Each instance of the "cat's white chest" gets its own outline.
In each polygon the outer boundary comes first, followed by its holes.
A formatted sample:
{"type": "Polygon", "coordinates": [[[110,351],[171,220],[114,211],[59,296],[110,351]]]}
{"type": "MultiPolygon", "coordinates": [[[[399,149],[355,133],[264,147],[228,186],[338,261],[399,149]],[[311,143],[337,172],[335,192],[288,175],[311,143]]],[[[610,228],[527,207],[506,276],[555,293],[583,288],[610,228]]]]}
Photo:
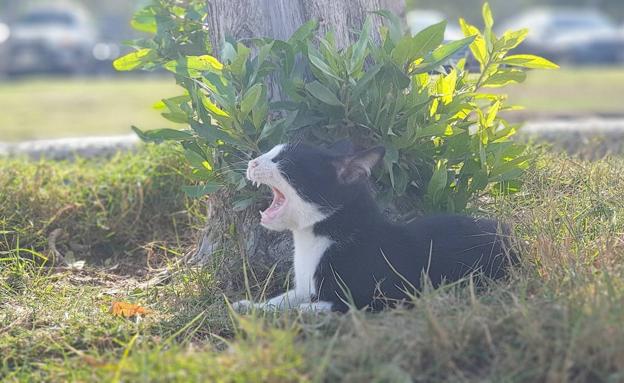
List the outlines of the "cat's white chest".
{"type": "Polygon", "coordinates": [[[295,290],[297,296],[310,296],[316,294],[316,290],[314,280],[314,275],[319,263],[325,252],[333,243],[329,238],[322,236],[316,236],[311,228],[293,231],[294,247],[294,258],[295,290]]]}

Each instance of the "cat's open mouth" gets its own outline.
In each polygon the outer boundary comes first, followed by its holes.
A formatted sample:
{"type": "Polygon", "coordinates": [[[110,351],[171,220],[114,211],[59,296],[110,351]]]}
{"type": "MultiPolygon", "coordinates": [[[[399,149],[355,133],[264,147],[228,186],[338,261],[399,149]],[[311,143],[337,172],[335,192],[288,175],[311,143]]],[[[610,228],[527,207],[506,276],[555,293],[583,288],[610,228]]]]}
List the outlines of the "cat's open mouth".
{"type": "Polygon", "coordinates": [[[284,195],[280,190],[275,187],[271,186],[271,188],[273,195],[273,199],[271,204],[265,211],[260,211],[262,223],[268,223],[277,217],[278,217],[282,210],[286,204],[286,199],[284,195]]]}

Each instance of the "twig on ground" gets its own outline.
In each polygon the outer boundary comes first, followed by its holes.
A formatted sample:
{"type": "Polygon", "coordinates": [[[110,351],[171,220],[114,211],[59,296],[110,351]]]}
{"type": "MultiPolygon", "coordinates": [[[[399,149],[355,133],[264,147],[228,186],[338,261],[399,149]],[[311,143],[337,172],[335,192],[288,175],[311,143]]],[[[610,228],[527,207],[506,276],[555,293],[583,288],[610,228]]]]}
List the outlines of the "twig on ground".
{"type": "Polygon", "coordinates": [[[56,246],[57,239],[64,233],[63,229],[57,228],[50,233],[48,237],[48,243],[50,258],[52,261],[52,265],[69,266],[62,254],[58,250],[56,246]]]}

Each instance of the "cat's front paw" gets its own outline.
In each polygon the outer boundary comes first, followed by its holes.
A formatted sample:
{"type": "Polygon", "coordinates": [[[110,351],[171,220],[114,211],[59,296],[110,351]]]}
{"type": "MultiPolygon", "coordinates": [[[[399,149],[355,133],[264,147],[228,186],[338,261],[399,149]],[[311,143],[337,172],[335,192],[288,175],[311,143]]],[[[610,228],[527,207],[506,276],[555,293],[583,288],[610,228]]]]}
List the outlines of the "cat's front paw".
{"type": "Polygon", "coordinates": [[[255,309],[255,310],[270,311],[279,311],[279,306],[274,305],[269,302],[259,303],[255,303],[251,301],[247,300],[242,300],[233,303],[232,308],[236,311],[240,313],[245,313],[255,309]]]}
{"type": "Polygon", "coordinates": [[[320,301],[316,302],[309,302],[303,303],[298,306],[298,310],[301,312],[309,312],[316,313],[327,312],[331,312],[333,304],[331,302],[320,301]]]}
{"type": "Polygon", "coordinates": [[[233,310],[237,312],[246,312],[250,310],[254,307],[254,303],[252,301],[248,300],[241,300],[231,304],[233,310]]]}

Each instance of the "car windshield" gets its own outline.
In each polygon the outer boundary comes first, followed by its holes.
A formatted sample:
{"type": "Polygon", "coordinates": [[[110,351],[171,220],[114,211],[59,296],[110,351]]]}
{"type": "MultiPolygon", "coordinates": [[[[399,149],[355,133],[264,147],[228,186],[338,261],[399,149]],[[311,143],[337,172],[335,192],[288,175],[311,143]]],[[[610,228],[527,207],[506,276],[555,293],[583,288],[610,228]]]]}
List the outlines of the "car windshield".
{"type": "Polygon", "coordinates": [[[69,26],[75,24],[75,20],[70,14],[59,12],[35,12],[27,15],[20,20],[19,23],[25,25],[60,25],[69,26]]]}

